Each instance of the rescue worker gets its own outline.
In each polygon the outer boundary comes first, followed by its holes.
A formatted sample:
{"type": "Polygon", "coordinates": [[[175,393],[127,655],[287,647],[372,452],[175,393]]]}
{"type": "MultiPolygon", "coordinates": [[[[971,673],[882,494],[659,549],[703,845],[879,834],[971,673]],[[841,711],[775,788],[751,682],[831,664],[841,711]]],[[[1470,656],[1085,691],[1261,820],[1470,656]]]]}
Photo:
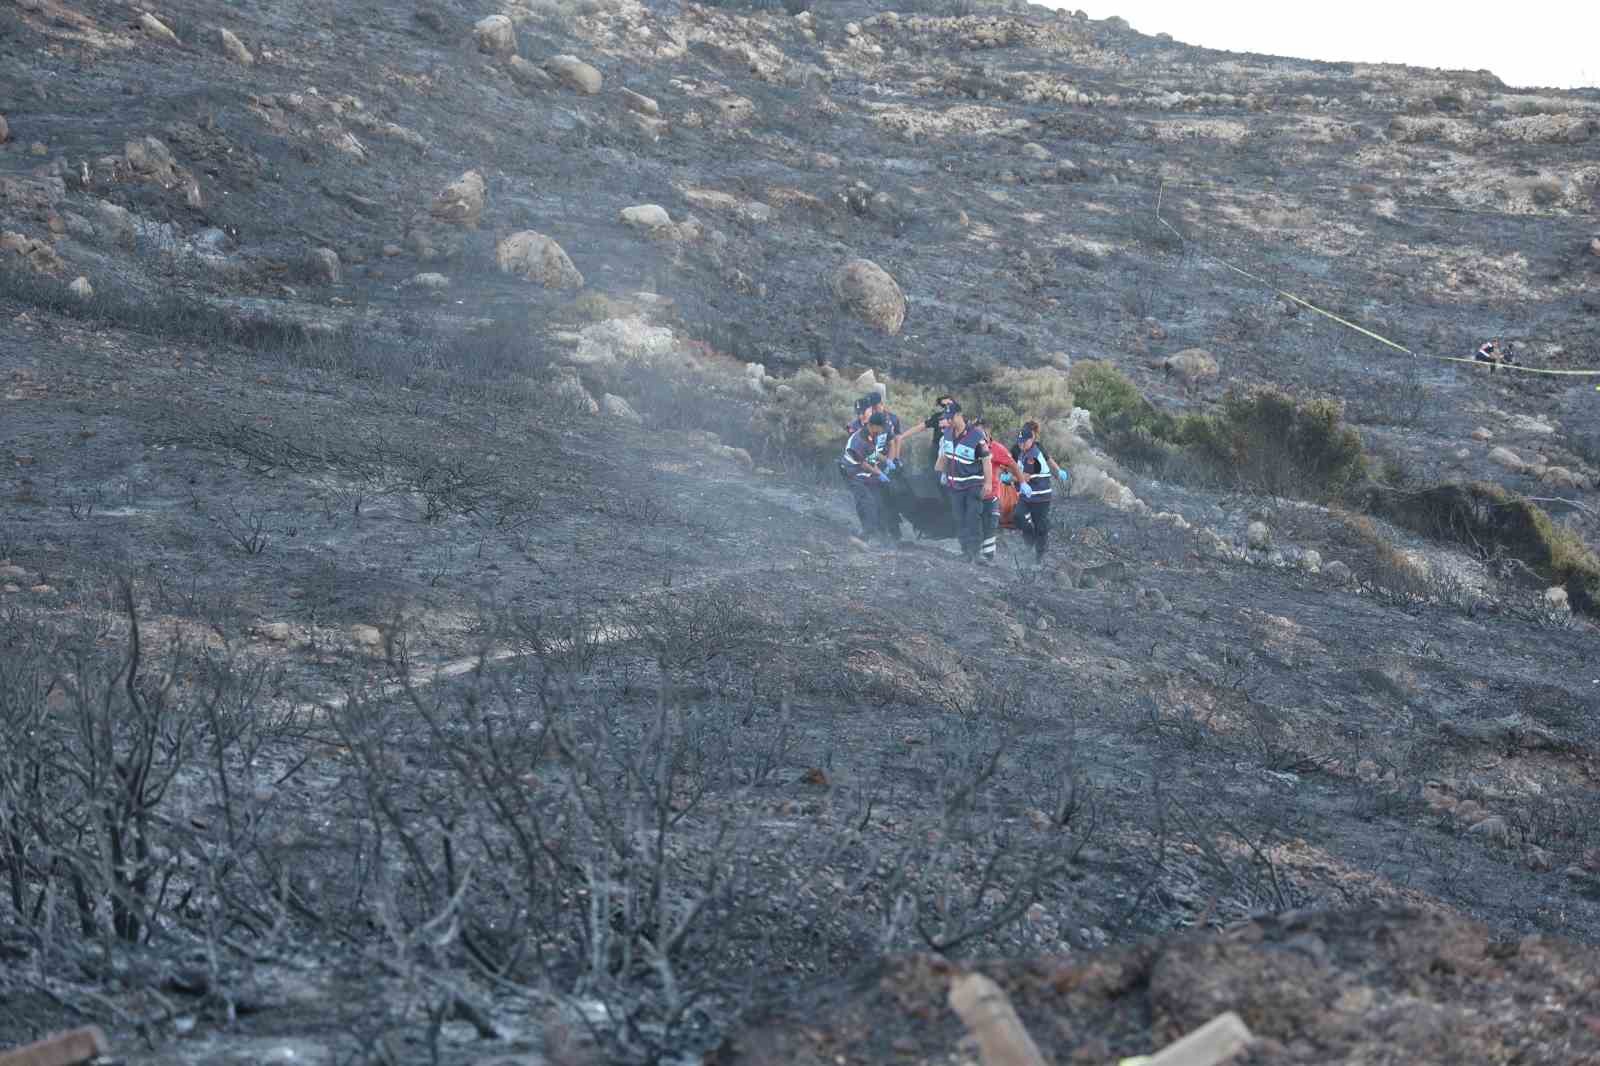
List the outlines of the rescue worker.
{"type": "Polygon", "coordinates": [[[1480,346],[1475,355],[1475,360],[1489,364],[1489,370],[1491,374],[1499,367],[1508,365],[1512,366],[1516,365],[1516,360],[1511,354],[1508,348],[1502,348],[1498,339],[1491,339],[1480,346]]]}
{"type": "Polygon", "coordinates": [[[863,398],[868,413],[881,413],[885,416],[888,439],[886,453],[891,461],[889,468],[891,472],[900,462],[900,446],[899,441],[902,434],[901,422],[895,414],[887,409],[881,391],[874,391],[863,398]]]}
{"type": "Polygon", "coordinates": [[[899,433],[896,439],[897,447],[906,439],[926,431],[933,431],[928,458],[928,467],[935,466],[940,453],[943,434],[948,425],[945,408],[954,401],[952,396],[942,394],[935,402],[935,406],[931,414],[919,425],[899,433]]]}
{"type": "Polygon", "coordinates": [[[883,486],[890,480],[875,458],[878,454],[875,444],[876,435],[884,431],[886,421],[880,414],[868,417],[867,423],[850,434],[838,465],[847,478],[858,518],[862,527],[862,538],[870,542],[885,533],[883,486]]]}
{"type": "Polygon", "coordinates": [[[1017,476],[1017,466],[1007,448],[988,433],[988,426],[982,418],[975,418],[971,424],[984,434],[990,452],[991,462],[984,485],[982,501],[979,561],[987,566],[994,563],[1001,518],[998,484],[1002,479],[1009,480],[1017,476]]]}
{"type": "Polygon", "coordinates": [[[967,423],[958,403],[952,402],[945,408],[949,424],[944,434],[941,452],[935,466],[946,488],[963,556],[969,564],[976,562],[982,537],[982,493],[992,474],[992,462],[986,438],[981,431],[967,423]]]}
{"type": "Polygon", "coordinates": [[[1068,476],[1064,469],[1054,466],[1040,444],[1038,422],[1030,420],[1024,424],[1015,442],[1016,461],[1022,478],[1019,483],[1020,498],[1018,505],[1020,513],[1015,523],[1028,544],[1034,548],[1037,562],[1043,564],[1050,528],[1050,512],[1053,493],[1052,475],[1066,483],[1068,476]]]}
{"type": "MultiPolygon", "coordinates": [[[[896,471],[900,464],[896,456],[898,419],[883,409],[881,394],[873,394],[863,399],[868,405],[866,432],[873,450],[868,457],[887,475],[896,471]]],[[[880,489],[879,494],[881,531],[889,544],[898,545],[902,538],[901,514],[892,493],[880,489]]],[[[886,484],[889,479],[886,475],[879,484],[886,484]]]]}

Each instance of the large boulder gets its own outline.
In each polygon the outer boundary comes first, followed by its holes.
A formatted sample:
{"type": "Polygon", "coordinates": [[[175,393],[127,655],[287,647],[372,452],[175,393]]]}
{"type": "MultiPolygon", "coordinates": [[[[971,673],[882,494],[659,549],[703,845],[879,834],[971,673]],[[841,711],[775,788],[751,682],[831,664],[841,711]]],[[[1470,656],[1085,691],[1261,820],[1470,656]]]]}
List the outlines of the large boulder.
{"type": "Polygon", "coordinates": [[[477,170],[469,170],[436,195],[429,212],[434,219],[454,225],[475,226],[480,218],[486,202],[486,186],[483,176],[477,170]]]}
{"type": "Polygon", "coordinates": [[[515,28],[510,18],[502,14],[494,14],[481,19],[474,25],[474,36],[478,50],[482,53],[498,57],[510,56],[516,52],[517,42],[515,28]]]}
{"type": "Polygon", "coordinates": [[[1490,461],[1507,469],[1516,472],[1522,472],[1527,465],[1518,454],[1503,446],[1496,446],[1490,450],[1488,457],[1490,461]]]}
{"type": "Polygon", "coordinates": [[[831,281],[832,291],[841,304],[854,315],[880,332],[889,335],[898,334],[904,323],[907,307],[904,295],[894,278],[874,262],[859,258],[847,262],[836,271],[831,281]]]}
{"type": "Polygon", "coordinates": [[[142,31],[148,36],[155,40],[165,44],[176,45],[180,44],[179,38],[167,25],[154,15],[147,12],[140,15],[139,25],[142,31]]]}
{"type": "Polygon", "coordinates": [[[603,83],[603,77],[596,68],[572,55],[560,54],[551,57],[544,62],[544,69],[558,81],[574,91],[588,95],[599,94],[603,83]]]}
{"type": "Polygon", "coordinates": [[[1183,350],[1167,357],[1162,362],[1162,367],[1167,376],[1175,376],[1182,382],[1186,389],[1191,389],[1216,380],[1219,375],[1219,367],[1211,353],[1202,349],[1193,348],[1183,350]]]}
{"type": "Polygon", "coordinates": [[[342,265],[339,255],[331,248],[321,247],[310,252],[306,261],[306,269],[309,276],[322,283],[337,284],[342,280],[342,265]]]}
{"type": "Polygon", "coordinates": [[[239,37],[227,28],[219,28],[219,38],[223,52],[230,60],[245,66],[253,66],[256,58],[244,44],[239,37]]]}
{"type": "Polygon", "coordinates": [[[644,204],[623,208],[620,213],[621,221],[633,227],[653,232],[670,230],[672,224],[670,216],[664,207],[656,204],[644,204]]]}
{"type": "Polygon", "coordinates": [[[555,289],[580,288],[584,283],[584,278],[558,243],[546,235],[528,230],[515,233],[500,241],[496,250],[497,261],[501,272],[517,275],[546,287],[555,289]]]}

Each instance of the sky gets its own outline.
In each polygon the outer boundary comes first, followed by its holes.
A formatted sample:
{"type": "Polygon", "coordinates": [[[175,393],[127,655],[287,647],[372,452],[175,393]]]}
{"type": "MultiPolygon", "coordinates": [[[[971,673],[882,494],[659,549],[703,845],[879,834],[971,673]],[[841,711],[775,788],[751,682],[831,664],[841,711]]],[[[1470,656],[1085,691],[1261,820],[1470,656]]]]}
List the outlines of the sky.
{"type": "Polygon", "coordinates": [[[1512,3],[1477,0],[1339,0],[1333,3],[1294,3],[1290,0],[1109,0],[1035,0],[1086,13],[1097,20],[1118,14],[1145,35],[1166,32],[1183,43],[1219,49],[1323,60],[1403,63],[1416,66],[1491,71],[1510,87],[1600,87],[1600,4],[1592,0],[1522,0],[1512,3]]]}

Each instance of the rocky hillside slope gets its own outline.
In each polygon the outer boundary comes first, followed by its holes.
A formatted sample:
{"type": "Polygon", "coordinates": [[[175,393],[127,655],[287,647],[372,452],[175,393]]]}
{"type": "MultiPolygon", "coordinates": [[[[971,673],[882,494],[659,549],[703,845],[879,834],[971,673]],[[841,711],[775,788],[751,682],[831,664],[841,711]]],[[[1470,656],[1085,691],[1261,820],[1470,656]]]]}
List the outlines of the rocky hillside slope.
{"type": "Polygon", "coordinates": [[[1269,1037],[1256,1062],[1384,1056],[1372,1033],[1420,1060],[1575,1062],[1595,1053],[1593,944],[1600,936],[1598,645],[1582,608],[1584,548],[1600,542],[1600,451],[1594,382],[1407,358],[1274,292],[1275,286],[1427,355],[1464,355],[1493,335],[1540,369],[1600,369],[1600,94],[1511,90],[1489,75],[1215,53],[1042,8],[817,3],[805,10],[605,0],[375,0],[346,4],[5,0],[0,18],[0,728],[17,740],[0,753],[0,1046],[87,1018],[108,1026],[129,1062],[642,1060],[696,1053],[734,1061],[948,1061],[960,1037],[940,991],[952,968],[987,958],[1057,1062],[1139,1053],[1227,1006],[1269,1037]],[[1075,466],[1050,567],[961,571],[940,544],[868,552],[825,464],[836,421],[870,381],[907,414],[941,388],[1042,419],[1075,466]],[[1264,483],[1149,434],[1261,384],[1336,401],[1331,420],[1366,455],[1359,484],[1264,483]],[[1534,546],[1473,538],[1534,501],[1534,546]],[[1126,388],[1136,431],[1099,417],[1126,388]]]}

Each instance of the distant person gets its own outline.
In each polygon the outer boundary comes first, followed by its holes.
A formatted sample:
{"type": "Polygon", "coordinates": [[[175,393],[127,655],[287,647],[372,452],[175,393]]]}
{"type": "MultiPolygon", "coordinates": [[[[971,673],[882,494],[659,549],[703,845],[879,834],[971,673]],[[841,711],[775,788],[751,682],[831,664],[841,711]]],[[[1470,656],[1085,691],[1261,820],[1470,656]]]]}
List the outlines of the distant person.
{"type": "Polygon", "coordinates": [[[981,431],[966,422],[959,403],[953,402],[944,410],[949,424],[944,434],[941,452],[935,466],[946,488],[963,556],[969,563],[976,563],[981,542],[983,493],[986,484],[992,475],[992,463],[986,438],[981,431]]]}
{"type": "Polygon", "coordinates": [[[865,424],[850,434],[838,465],[846,477],[862,532],[862,538],[870,542],[885,534],[884,506],[885,502],[882,490],[890,479],[878,463],[875,436],[884,430],[885,421],[881,415],[871,415],[865,424]]]}
{"type": "Polygon", "coordinates": [[[1483,344],[1477,351],[1474,358],[1478,361],[1488,363],[1491,375],[1497,367],[1518,365],[1510,351],[1509,346],[1503,347],[1498,339],[1491,339],[1483,344]]]}

